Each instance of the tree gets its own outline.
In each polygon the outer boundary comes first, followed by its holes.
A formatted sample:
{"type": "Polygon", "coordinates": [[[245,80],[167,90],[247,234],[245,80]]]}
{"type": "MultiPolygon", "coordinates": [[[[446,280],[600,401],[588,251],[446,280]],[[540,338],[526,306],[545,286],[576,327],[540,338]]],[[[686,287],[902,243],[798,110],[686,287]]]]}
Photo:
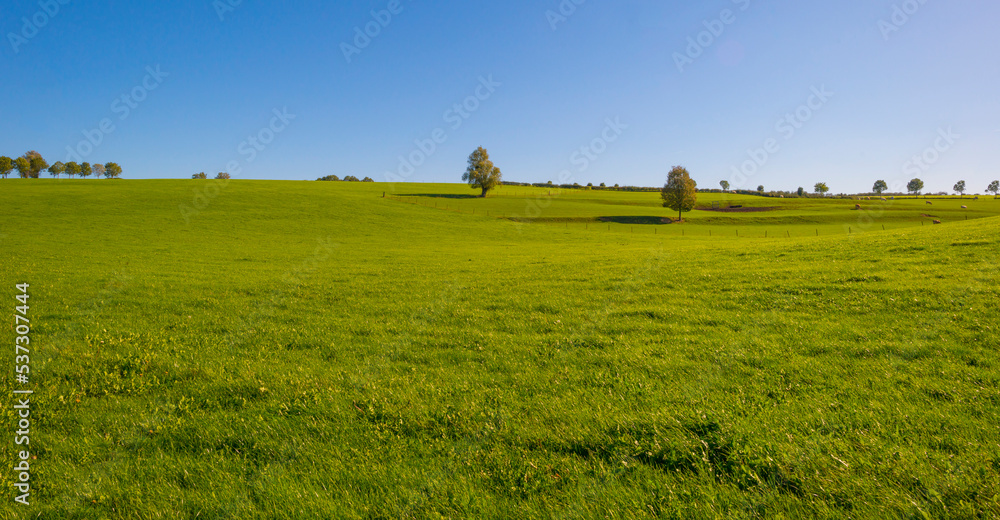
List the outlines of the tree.
{"type": "Polygon", "coordinates": [[[80,176],[85,178],[93,174],[93,169],[92,165],[88,162],[83,162],[80,166],[80,173],[79,171],[80,176]]]}
{"type": "Polygon", "coordinates": [[[343,179],[346,182],[360,182],[360,181],[356,176],[351,175],[347,176],[343,179]]]}
{"type": "Polygon", "coordinates": [[[918,178],[914,178],[907,184],[907,188],[908,192],[918,195],[920,194],[924,187],[924,182],[918,178]]]}
{"type": "Polygon", "coordinates": [[[29,151],[22,157],[29,161],[29,176],[32,178],[39,178],[41,172],[49,167],[48,163],[42,158],[41,154],[35,151],[29,151]]]}
{"type": "Polygon", "coordinates": [[[31,174],[31,167],[30,160],[24,157],[18,157],[14,162],[14,166],[17,170],[21,178],[30,178],[31,174]]]}
{"type": "Polygon", "coordinates": [[[59,178],[60,174],[66,171],[65,164],[61,162],[56,162],[48,168],[51,175],[59,178]]]}
{"type": "Polygon", "coordinates": [[[340,181],[339,177],[335,175],[328,175],[330,176],[325,176],[318,179],[316,180],[321,181],[340,181]]]}
{"type": "Polygon", "coordinates": [[[9,157],[4,156],[0,156],[0,174],[5,180],[14,168],[14,164],[13,160],[9,157]]]}
{"type": "Polygon", "coordinates": [[[375,182],[372,178],[368,177],[364,177],[366,178],[362,179],[362,182],[374,183],[375,182]]]}
{"type": "Polygon", "coordinates": [[[105,165],[105,176],[108,178],[119,178],[123,171],[121,167],[116,163],[110,162],[105,165]]]}
{"type": "Polygon", "coordinates": [[[466,171],[463,175],[462,180],[466,182],[473,188],[477,188],[482,190],[481,197],[486,197],[489,191],[500,185],[502,178],[501,170],[490,160],[489,155],[486,149],[482,147],[478,147],[468,158],[468,166],[466,171]]]}
{"type": "MultiPolygon", "coordinates": [[[[997,198],[997,195],[1000,190],[1000,180],[993,180],[989,185],[986,191],[994,193],[995,199],[997,198]]],[[[2,164],[2,158],[0,158],[0,164],[2,164]]]]}
{"type": "Polygon", "coordinates": [[[603,188],[606,187],[606,184],[602,182],[599,186],[603,188]]]}
{"type": "Polygon", "coordinates": [[[829,192],[829,187],[825,183],[819,182],[821,183],[816,183],[814,187],[814,191],[821,196],[825,196],[826,193],[829,192]]]}
{"type": "Polygon", "coordinates": [[[81,173],[81,167],[78,163],[74,162],[70,162],[65,164],[65,172],[71,177],[81,173]]]}
{"type": "MultiPolygon", "coordinates": [[[[91,169],[91,173],[98,178],[102,177],[106,173],[104,165],[99,163],[97,163],[92,165],[91,169]]],[[[91,174],[82,172],[81,173],[82,176],[88,176],[91,174]]]]}
{"type": "Polygon", "coordinates": [[[877,180],[873,186],[873,192],[880,195],[888,189],[888,186],[885,180],[877,180]]]}
{"type": "Polygon", "coordinates": [[[229,180],[231,177],[229,173],[225,172],[219,172],[215,178],[217,180],[229,180]]]}
{"type": "Polygon", "coordinates": [[[799,187],[797,191],[797,195],[800,197],[802,197],[805,195],[805,191],[803,187],[799,187]]]}
{"type": "Polygon", "coordinates": [[[678,220],[682,220],[683,212],[693,210],[695,206],[697,197],[696,182],[690,178],[689,172],[683,166],[675,166],[668,174],[667,181],[661,191],[661,197],[663,200],[663,206],[678,212],[679,216],[678,220]]]}
{"type": "Polygon", "coordinates": [[[722,180],[724,181],[720,181],[720,185],[723,191],[729,191],[730,187],[730,183],[728,181],[722,180]]]}
{"type": "Polygon", "coordinates": [[[961,197],[959,198],[964,197],[964,193],[966,190],[966,181],[962,180],[957,183],[953,186],[954,191],[959,193],[961,197]]]}
{"type": "Polygon", "coordinates": [[[763,193],[765,188],[764,187],[763,185],[759,185],[757,188],[757,190],[759,193],[763,193]]]}
{"type": "Polygon", "coordinates": [[[192,175],[192,179],[200,179],[202,180],[207,179],[207,175],[203,172],[199,172],[201,173],[194,174],[192,175]]]}

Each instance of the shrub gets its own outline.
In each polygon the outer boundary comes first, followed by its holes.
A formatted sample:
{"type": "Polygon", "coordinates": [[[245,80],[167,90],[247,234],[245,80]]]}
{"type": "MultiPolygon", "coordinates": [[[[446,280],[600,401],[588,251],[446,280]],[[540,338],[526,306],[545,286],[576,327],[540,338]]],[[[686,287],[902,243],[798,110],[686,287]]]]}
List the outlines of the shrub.
{"type": "Polygon", "coordinates": [[[215,179],[220,180],[228,180],[231,178],[230,174],[229,174],[225,172],[219,172],[215,178],[215,179]]]}
{"type": "Polygon", "coordinates": [[[357,177],[353,176],[346,176],[343,180],[346,182],[360,182],[360,181],[357,177]]]}
{"type": "Polygon", "coordinates": [[[362,182],[371,182],[371,183],[375,182],[374,180],[369,177],[364,177],[366,178],[362,179],[362,182]]]}
{"type": "Polygon", "coordinates": [[[207,179],[207,175],[203,172],[202,172],[192,175],[192,179],[207,179]]]}
{"type": "Polygon", "coordinates": [[[339,177],[335,175],[331,175],[323,177],[322,177],[316,180],[321,181],[340,181],[339,177]]]}

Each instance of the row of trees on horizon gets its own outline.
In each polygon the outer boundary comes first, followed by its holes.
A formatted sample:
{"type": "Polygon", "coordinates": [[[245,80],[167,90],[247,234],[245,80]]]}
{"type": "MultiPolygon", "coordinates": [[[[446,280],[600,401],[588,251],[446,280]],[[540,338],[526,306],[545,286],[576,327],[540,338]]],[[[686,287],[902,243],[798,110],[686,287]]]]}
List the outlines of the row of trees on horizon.
{"type": "Polygon", "coordinates": [[[120,178],[123,169],[117,163],[109,162],[105,164],[84,162],[83,163],[71,162],[65,163],[59,162],[49,165],[38,151],[30,151],[15,159],[5,156],[0,156],[0,177],[7,178],[15,169],[21,178],[39,178],[42,172],[47,171],[54,177],[58,178],[64,173],[71,177],[78,175],[83,178],[91,176],[111,178],[120,178]]]}

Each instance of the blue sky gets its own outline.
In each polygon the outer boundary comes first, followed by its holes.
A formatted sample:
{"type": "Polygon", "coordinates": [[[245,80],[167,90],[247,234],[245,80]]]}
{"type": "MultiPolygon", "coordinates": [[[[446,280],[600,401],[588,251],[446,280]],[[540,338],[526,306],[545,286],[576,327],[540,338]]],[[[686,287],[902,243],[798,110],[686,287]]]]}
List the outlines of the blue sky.
{"type": "Polygon", "coordinates": [[[468,154],[485,145],[508,181],[662,185],[671,165],[685,165],[701,187],[716,187],[723,178],[740,187],[795,190],[824,180],[834,192],[868,191],[876,178],[897,186],[919,176],[931,192],[947,190],[962,178],[975,193],[1000,176],[1000,63],[995,56],[1000,40],[994,27],[1000,5],[991,1],[846,0],[839,2],[716,0],[703,2],[575,0],[475,2],[190,0],[158,2],[8,1],[0,14],[4,87],[0,103],[0,155],[16,156],[34,148],[52,162],[72,156],[93,162],[119,161],[127,178],[184,178],[194,173],[230,170],[237,179],[312,179],[331,174],[417,182],[460,182],[468,154]],[[356,38],[367,29],[374,37],[356,38]]]}

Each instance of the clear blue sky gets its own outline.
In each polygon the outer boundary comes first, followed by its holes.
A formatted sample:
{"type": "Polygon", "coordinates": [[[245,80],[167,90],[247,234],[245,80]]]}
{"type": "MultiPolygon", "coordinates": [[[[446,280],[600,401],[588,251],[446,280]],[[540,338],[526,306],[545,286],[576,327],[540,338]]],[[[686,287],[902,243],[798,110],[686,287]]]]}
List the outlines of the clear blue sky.
{"type": "Polygon", "coordinates": [[[241,170],[235,179],[313,179],[327,174],[369,176],[381,181],[400,171],[399,156],[421,157],[414,140],[441,139],[423,163],[400,177],[416,182],[459,182],[468,154],[478,145],[486,146],[508,181],[559,182],[560,171],[569,170],[569,182],[661,186],[671,165],[685,165],[703,188],[734,177],[734,167],[750,175],[734,178],[741,187],[791,190],[825,180],[834,192],[868,191],[876,178],[895,184],[919,175],[931,191],[949,190],[958,179],[968,180],[970,192],[983,191],[990,180],[1000,177],[1000,73],[998,20],[1000,5],[993,1],[846,0],[839,2],[720,0],[701,2],[617,0],[585,0],[560,20],[558,0],[482,2],[400,0],[393,17],[349,63],[342,47],[391,2],[243,1],[231,9],[219,9],[238,0],[173,0],[165,2],[7,1],[2,12],[4,88],[0,103],[0,154],[16,156],[35,148],[51,162],[67,158],[67,146],[88,152],[83,131],[102,142],[82,158],[91,162],[119,161],[127,178],[182,178],[203,170],[213,175],[234,160],[241,170]],[[679,68],[676,59],[707,30],[701,54],[679,68]],[[283,108],[295,119],[275,122],[276,134],[265,128],[283,108]],[[797,112],[807,120],[779,124],[786,114],[797,112]],[[770,147],[755,165],[747,151],[770,147]],[[60,6],[58,14],[44,14],[45,2],[60,6]],[[475,111],[447,112],[465,101],[475,111]],[[833,93],[828,99],[812,98],[814,89],[833,93]],[[95,133],[105,118],[115,129],[95,133]],[[271,141],[253,148],[251,135],[271,141]],[[24,19],[46,22],[35,31],[24,19]],[[157,67],[167,76],[146,78],[157,67]],[[134,92],[143,100],[120,101],[134,92]],[[593,145],[589,158],[577,150],[593,145]],[[492,88],[477,88],[492,76],[492,88]]]}

